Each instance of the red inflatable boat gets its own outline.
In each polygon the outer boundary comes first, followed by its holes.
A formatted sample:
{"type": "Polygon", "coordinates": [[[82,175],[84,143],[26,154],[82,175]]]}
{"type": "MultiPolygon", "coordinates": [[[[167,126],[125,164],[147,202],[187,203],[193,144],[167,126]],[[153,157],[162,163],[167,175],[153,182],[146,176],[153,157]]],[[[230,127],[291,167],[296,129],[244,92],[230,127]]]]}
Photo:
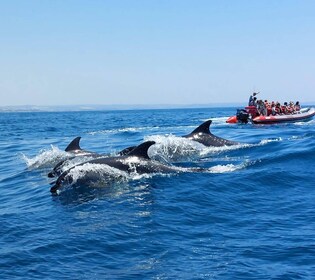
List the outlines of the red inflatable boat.
{"type": "Polygon", "coordinates": [[[278,123],[287,122],[302,121],[307,120],[311,118],[315,115],[315,110],[313,107],[309,108],[305,108],[295,113],[291,114],[286,114],[265,116],[259,115],[257,113],[256,107],[254,106],[248,106],[243,109],[237,110],[237,114],[227,119],[226,123],[246,123],[251,122],[255,124],[261,124],[278,123]]]}

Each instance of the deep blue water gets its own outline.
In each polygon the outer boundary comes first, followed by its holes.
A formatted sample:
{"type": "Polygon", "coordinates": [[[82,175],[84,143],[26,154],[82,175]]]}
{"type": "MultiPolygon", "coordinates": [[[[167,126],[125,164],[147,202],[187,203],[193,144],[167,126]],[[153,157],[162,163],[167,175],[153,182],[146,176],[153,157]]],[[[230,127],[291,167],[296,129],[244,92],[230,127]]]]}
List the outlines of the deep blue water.
{"type": "Polygon", "coordinates": [[[234,114],[235,108],[72,112],[60,112],[0,113],[0,191],[0,279],[315,279],[315,174],[315,121],[273,125],[233,125],[224,123],[227,117],[234,114]],[[51,195],[48,173],[65,155],[64,149],[75,136],[82,136],[81,147],[95,152],[113,154],[130,145],[135,145],[152,138],[158,143],[150,152],[152,157],[182,167],[205,167],[209,172],[192,173],[184,172],[174,175],[131,176],[114,183],[101,182],[97,187],[67,187],[56,196],[51,195]],[[214,134],[243,144],[230,148],[206,148],[179,137],[189,133],[208,118],[213,120],[210,131],[214,134]]]}

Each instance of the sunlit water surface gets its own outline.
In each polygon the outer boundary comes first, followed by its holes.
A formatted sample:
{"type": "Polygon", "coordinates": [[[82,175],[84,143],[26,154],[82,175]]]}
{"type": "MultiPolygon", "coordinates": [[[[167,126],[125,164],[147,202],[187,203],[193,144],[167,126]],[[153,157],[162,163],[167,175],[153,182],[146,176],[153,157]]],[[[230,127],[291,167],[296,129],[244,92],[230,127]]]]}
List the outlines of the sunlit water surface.
{"type": "Polygon", "coordinates": [[[0,113],[0,191],[0,279],[315,279],[315,174],[315,121],[273,125],[233,125],[225,123],[226,118],[235,113],[236,108],[212,108],[206,109],[143,110],[123,111],[0,113]],[[108,155],[114,155],[120,150],[147,140],[153,140],[157,143],[149,149],[149,154],[153,159],[182,168],[183,172],[172,174],[130,174],[114,169],[105,170],[112,180],[105,177],[92,185],[66,187],[55,197],[49,192],[51,180],[46,176],[58,162],[70,156],[63,150],[76,136],[81,136],[81,148],[108,155]],[[212,119],[211,132],[223,138],[240,142],[238,146],[214,148],[204,146],[181,137],[189,133],[207,119],[212,119]],[[184,172],[190,168],[203,168],[205,172],[184,172]]]}

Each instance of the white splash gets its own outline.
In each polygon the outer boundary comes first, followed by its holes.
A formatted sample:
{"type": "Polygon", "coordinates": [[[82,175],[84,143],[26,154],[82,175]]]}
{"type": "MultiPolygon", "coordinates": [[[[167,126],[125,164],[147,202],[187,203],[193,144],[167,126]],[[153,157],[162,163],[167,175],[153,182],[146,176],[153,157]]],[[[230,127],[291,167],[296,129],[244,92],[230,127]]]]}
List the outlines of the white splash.
{"type": "Polygon", "coordinates": [[[114,182],[123,182],[127,181],[129,177],[128,173],[127,173],[116,168],[111,167],[107,165],[102,164],[98,164],[86,163],[87,164],[78,165],[72,168],[69,172],[65,178],[65,180],[68,176],[72,178],[72,183],[70,184],[75,184],[79,180],[84,179],[84,181],[89,182],[90,186],[92,183],[94,187],[108,184],[114,182]]]}
{"type": "Polygon", "coordinates": [[[278,142],[283,141],[283,138],[281,137],[273,139],[265,139],[261,140],[259,144],[257,146],[265,145],[273,142],[278,142]]]}
{"type": "Polygon", "coordinates": [[[206,147],[201,151],[200,155],[201,157],[218,154],[229,151],[240,150],[240,149],[249,148],[255,146],[252,144],[239,144],[235,145],[228,146],[214,147],[206,147]]]}
{"type": "Polygon", "coordinates": [[[175,162],[187,160],[191,160],[199,157],[200,153],[205,147],[205,146],[195,141],[189,140],[189,139],[172,135],[160,136],[162,135],[156,135],[152,136],[145,137],[145,141],[154,141],[157,143],[149,149],[149,156],[154,159],[164,162],[175,162]]]}
{"type": "Polygon", "coordinates": [[[163,136],[159,135],[145,137],[145,141],[151,140],[157,143],[149,149],[149,156],[154,159],[164,162],[172,162],[189,161],[199,159],[208,156],[223,153],[223,152],[237,150],[247,148],[254,146],[253,144],[242,144],[229,146],[213,147],[208,147],[201,144],[195,141],[185,138],[172,135],[163,136]]]}
{"type": "Polygon", "coordinates": [[[25,161],[28,168],[33,169],[41,168],[52,167],[57,163],[70,157],[72,155],[52,145],[50,150],[45,150],[45,149],[40,151],[39,154],[34,157],[30,157],[30,158],[23,154],[21,154],[21,158],[25,161]]]}
{"type": "Polygon", "coordinates": [[[138,181],[142,179],[148,179],[158,175],[159,176],[172,176],[169,174],[153,173],[149,173],[141,174],[134,172],[129,173],[110,166],[105,164],[86,163],[81,165],[75,166],[69,170],[69,173],[65,176],[63,184],[65,186],[70,186],[77,183],[82,184],[86,184],[91,187],[100,188],[109,186],[109,185],[125,183],[129,181],[138,181]],[[69,183],[68,178],[71,178],[71,183],[69,183]]]}
{"type": "MultiPolygon", "coordinates": [[[[102,134],[113,134],[127,132],[136,132],[152,130],[153,128],[151,127],[130,127],[128,128],[124,128],[112,129],[106,130],[94,131],[87,133],[91,135],[102,134]]],[[[158,127],[154,127],[154,130],[155,129],[159,128],[158,127]]]]}

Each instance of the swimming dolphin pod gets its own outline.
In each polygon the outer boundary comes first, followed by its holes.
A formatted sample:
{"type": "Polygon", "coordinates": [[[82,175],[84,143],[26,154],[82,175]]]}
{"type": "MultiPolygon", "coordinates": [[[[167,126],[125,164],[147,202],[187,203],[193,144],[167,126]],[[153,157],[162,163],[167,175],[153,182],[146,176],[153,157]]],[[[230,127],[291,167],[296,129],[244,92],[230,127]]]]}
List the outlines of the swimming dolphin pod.
{"type": "Polygon", "coordinates": [[[185,169],[169,165],[163,164],[158,161],[150,159],[148,155],[148,149],[156,142],[152,141],[146,141],[133,149],[128,155],[120,155],[112,157],[101,157],[90,160],[79,164],[72,167],[66,171],[61,174],[56,181],[54,185],[50,190],[52,193],[56,193],[63,185],[63,184],[72,183],[73,178],[70,172],[77,168],[89,164],[100,165],[104,165],[115,168],[121,171],[129,173],[145,174],[150,173],[176,173],[180,172],[184,170],[188,172],[200,172],[204,170],[201,168],[195,168],[185,169]]]}
{"type": "MultiPolygon", "coordinates": [[[[77,137],[72,140],[70,144],[66,147],[65,151],[74,155],[69,158],[58,163],[48,175],[50,178],[58,176],[62,173],[65,168],[73,163],[75,164],[79,162],[81,157],[82,161],[86,157],[98,158],[99,157],[104,157],[107,155],[93,152],[85,150],[80,147],[80,143],[81,137],[77,137]]],[[[215,135],[210,132],[210,126],[212,122],[211,120],[207,120],[195,129],[189,134],[182,136],[183,137],[202,144],[208,147],[216,147],[236,145],[240,143],[224,139],[215,135]]],[[[128,155],[136,146],[130,146],[118,152],[118,155],[128,155]]]]}
{"type": "MultiPolygon", "coordinates": [[[[77,137],[66,147],[65,151],[73,154],[73,156],[65,160],[58,163],[48,175],[48,177],[58,177],[50,191],[55,194],[63,185],[65,183],[71,183],[73,180],[71,173],[76,168],[81,167],[86,164],[105,165],[130,173],[135,172],[139,174],[150,173],[171,173],[183,171],[181,168],[174,166],[162,164],[161,162],[150,159],[148,155],[148,149],[156,142],[152,141],[148,141],[143,143],[138,146],[134,146],[128,147],[119,152],[117,156],[111,156],[97,153],[85,150],[80,147],[80,141],[81,137],[77,137]]],[[[211,120],[207,120],[195,129],[189,134],[182,136],[183,137],[202,144],[208,147],[216,147],[236,145],[240,143],[228,140],[227,140],[212,134],[210,131],[211,120]]],[[[199,172],[203,170],[199,168],[193,168],[184,170],[187,172],[199,172]]]]}

